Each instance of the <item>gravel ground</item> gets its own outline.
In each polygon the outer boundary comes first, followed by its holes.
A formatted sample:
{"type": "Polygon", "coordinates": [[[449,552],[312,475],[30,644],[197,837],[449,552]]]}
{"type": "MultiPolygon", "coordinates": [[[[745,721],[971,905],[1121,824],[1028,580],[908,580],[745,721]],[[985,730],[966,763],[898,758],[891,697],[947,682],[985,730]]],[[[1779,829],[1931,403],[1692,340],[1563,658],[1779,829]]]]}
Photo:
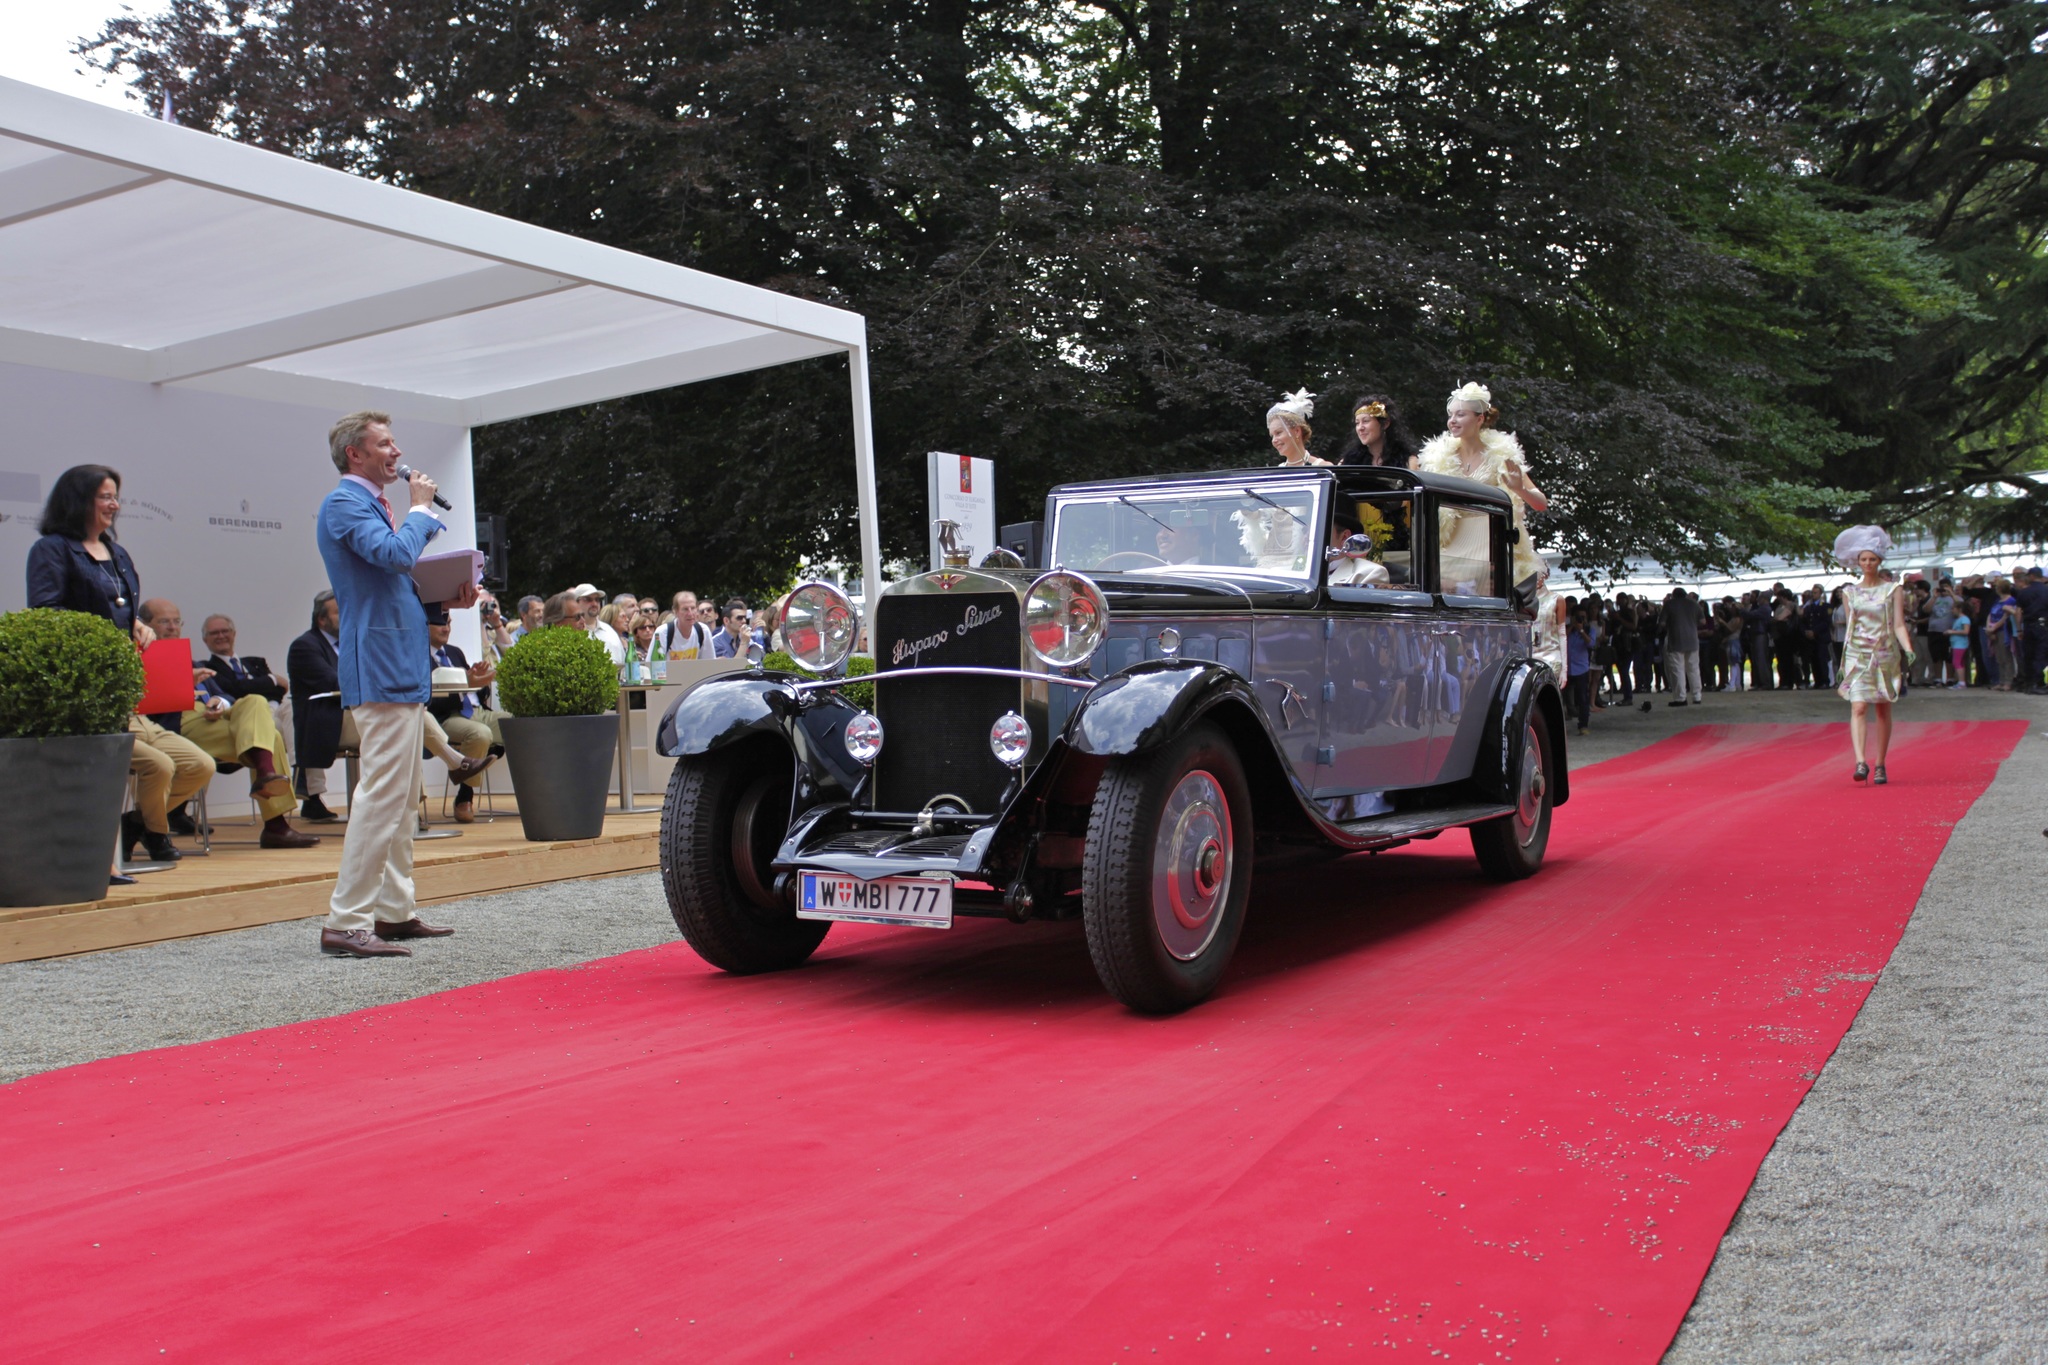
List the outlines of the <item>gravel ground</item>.
{"type": "Polygon", "coordinates": [[[456,937],[414,943],[412,959],[355,960],[325,956],[317,950],[317,919],[282,922],[243,930],[64,958],[0,965],[0,1081],[111,1055],[205,1040],[394,1002],[537,969],[562,967],[676,940],[656,873],[557,884],[429,906],[422,917],[457,928],[456,937]]]}
{"type": "MultiPolygon", "coordinates": [[[[1762,1167],[1666,1362],[2048,1362],[2048,1000],[2048,843],[2041,797],[2048,775],[2048,701],[1977,692],[1916,692],[1900,710],[1901,719],[2025,718],[2038,725],[1952,836],[1899,947],[1844,1042],[1762,1167]]],[[[564,966],[675,940],[655,875],[641,874],[515,892],[434,906],[428,918],[458,926],[456,938],[419,944],[412,960],[364,963],[322,957],[311,920],[65,959],[0,966],[0,1081],[102,1057],[346,1012],[525,971],[564,966]]],[[[1847,707],[1827,693],[1712,694],[1704,706],[1598,711],[1589,736],[1570,741],[1573,768],[1621,754],[1695,724],[1843,721],[1847,707]]],[[[1910,746],[1891,766],[1910,771],[1910,746]]]]}

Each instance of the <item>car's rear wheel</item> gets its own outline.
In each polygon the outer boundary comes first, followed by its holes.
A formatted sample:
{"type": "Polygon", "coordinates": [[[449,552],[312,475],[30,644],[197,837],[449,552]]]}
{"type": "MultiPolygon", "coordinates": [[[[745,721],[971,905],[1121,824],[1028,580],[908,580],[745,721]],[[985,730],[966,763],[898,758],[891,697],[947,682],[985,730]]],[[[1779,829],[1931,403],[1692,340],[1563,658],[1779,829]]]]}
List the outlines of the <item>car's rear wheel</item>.
{"type": "Polygon", "coordinates": [[[1252,818],[1247,784],[1237,754],[1220,731],[1203,724],[1154,752],[1111,761],[1100,780],[1092,808],[1083,868],[1083,916],[1091,957],[1103,984],[1123,1003],[1142,1012],[1164,1013],[1187,1008],[1211,994],[1227,966],[1242,929],[1252,873],[1252,818]]]}
{"type": "Polygon", "coordinates": [[[793,908],[774,894],[770,862],[787,829],[793,778],[788,754],[741,746],[707,755],[679,759],[672,773],[659,831],[663,886],[674,921],[694,950],[714,966],[735,973],[754,973],[796,966],[808,958],[825,936],[830,923],[797,919],[793,908]]]}
{"type": "Polygon", "coordinates": [[[1547,846],[1552,814],[1553,758],[1548,730],[1533,708],[1521,719],[1524,730],[1520,759],[1509,791],[1516,807],[1511,814],[1470,827],[1473,850],[1484,872],[1495,880],[1508,881],[1529,877],[1540,868],[1547,846]]]}

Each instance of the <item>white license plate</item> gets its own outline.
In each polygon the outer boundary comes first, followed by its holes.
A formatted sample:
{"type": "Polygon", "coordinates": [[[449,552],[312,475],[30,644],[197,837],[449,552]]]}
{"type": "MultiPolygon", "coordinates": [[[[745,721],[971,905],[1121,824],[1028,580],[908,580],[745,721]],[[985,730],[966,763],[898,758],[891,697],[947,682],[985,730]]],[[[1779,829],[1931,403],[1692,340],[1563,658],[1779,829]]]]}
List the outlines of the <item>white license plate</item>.
{"type": "Polygon", "coordinates": [[[798,918],[938,928],[951,928],[953,884],[950,878],[916,877],[885,877],[869,881],[829,872],[800,871],[798,918]]]}

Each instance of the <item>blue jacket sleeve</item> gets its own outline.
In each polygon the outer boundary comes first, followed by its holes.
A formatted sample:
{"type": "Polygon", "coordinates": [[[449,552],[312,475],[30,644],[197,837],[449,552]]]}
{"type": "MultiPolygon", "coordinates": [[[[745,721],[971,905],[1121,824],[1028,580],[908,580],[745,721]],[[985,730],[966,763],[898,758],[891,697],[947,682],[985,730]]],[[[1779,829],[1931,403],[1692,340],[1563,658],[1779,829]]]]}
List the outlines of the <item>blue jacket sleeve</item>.
{"type": "Polygon", "coordinates": [[[31,545],[27,561],[27,606],[31,608],[60,608],[66,606],[67,596],[65,590],[68,555],[59,537],[47,535],[31,545]]]}
{"type": "Polygon", "coordinates": [[[433,535],[444,528],[426,513],[414,511],[394,531],[379,508],[354,498],[334,498],[329,500],[323,513],[329,535],[369,563],[392,572],[409,572],[433,535]]]}

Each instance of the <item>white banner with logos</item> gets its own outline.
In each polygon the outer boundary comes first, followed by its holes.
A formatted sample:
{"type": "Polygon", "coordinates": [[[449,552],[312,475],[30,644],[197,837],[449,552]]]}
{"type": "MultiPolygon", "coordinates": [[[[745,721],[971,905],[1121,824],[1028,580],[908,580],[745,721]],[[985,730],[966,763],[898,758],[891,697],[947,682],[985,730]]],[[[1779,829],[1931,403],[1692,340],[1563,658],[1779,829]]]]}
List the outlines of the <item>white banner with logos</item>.
{"type": "MultiPolygon", "coordinates": [[[[26,606],[26,561],[51,484],[64,469],[83,462],[106,465],[122,475],[122,506],[116,533],[136,563],[144,596],[177,603],[197,660],[209,653],[200,636],[207,615],[225,613],[237,624],[237,653],[262,657],[281,675],[291,640],[309,628],[313,596],[328,585],[313,533],[317,508],[339,478],[327,452],[327,431],[342,412],[265,402],[195,390],[0,363],[0,401],[11,416],[11,438],[0,454],[0,612],[26,606]]],[[[469,432],[462,428],[400,418],[393,426],[408,463],[432,475],[454,508],[434,550],[474,547],[474,509],[469,432]]],[[[453,641],[477,658],[478,626],[474,610],[455,614],[453,641]]],[[[216,814],[235,814],[248,781],[237,774],[214,794],[216,814]]]]}
{"type": "Polygon", "coordinates": [[[959,525],[957,543],[970,548],[970,563],[976,563],[998,544],[993,467],[991,460],[931,451],[928,455],[928,503],[932,525],[928,526],[929,562],[931,569],[943,567],[936,522],[949,519],[959,525]]]}

